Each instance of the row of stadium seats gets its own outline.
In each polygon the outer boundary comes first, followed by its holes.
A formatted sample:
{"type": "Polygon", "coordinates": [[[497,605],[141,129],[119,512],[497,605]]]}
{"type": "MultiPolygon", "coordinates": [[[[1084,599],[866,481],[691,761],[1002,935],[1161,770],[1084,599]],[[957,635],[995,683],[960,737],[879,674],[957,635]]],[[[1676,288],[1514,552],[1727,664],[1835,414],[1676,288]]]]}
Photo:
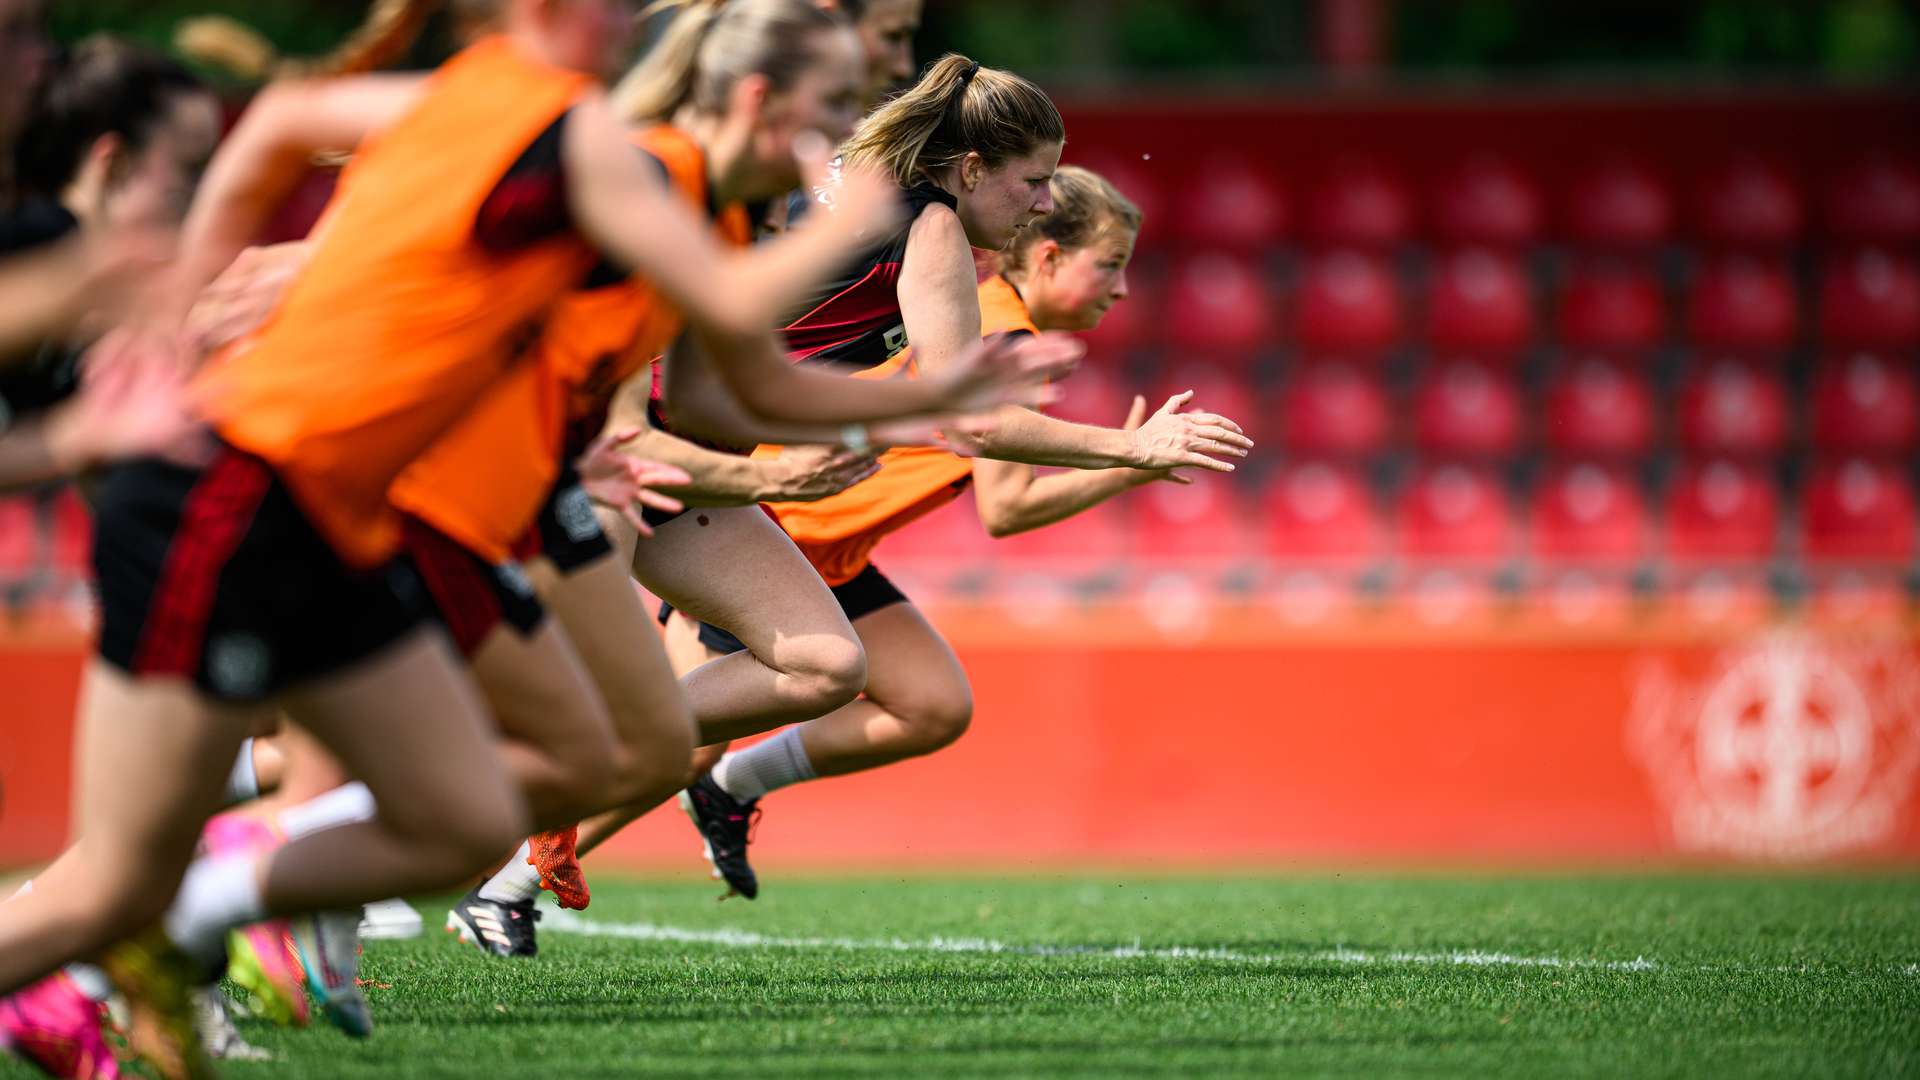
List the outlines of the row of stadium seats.
{"type": "Polygon", "coordinates": [[[1308,257],[1291,274],[1272,273],[1257,257],[1208,249],[1172,259],[1163,274],[1131,274],[1131,299],[1114,307],[1092,339],[1096,347],[1125,348],[1159,344],[1243,356],[1284,345],[1308,354],[1368,359],[1413,342],[1440,351],[1500,360],[1547,342],[1573,348],[1620,351],[1647,350],[1676,339],[1696,347],[1763,353],[1788,350],[1812,335],[1831,347],[1920,347],[1920,257],[1878,248],[1862,248],[1827,258],[1811,273],[1811,288],[1803,290],[1794,264],[1785,257],[1738,254],[1704,258],[1680,289],[1676,305],[1656,269],[1632,261],[1598,257],[1577,261],[1551,288],[1550,305],[1537,287],[1538,277],[1521,257],[1481,247],[1436,254],[1422,274],[1403,274],[1385,257],[1346,249],[1308,257]]]}
{"type": "MultiPolygon", "coordinates": [[[[1630,457],[1659,453],[1670,446],[1696,454],[1774,457],[1802,444],[1824,451],[1890,457],[1912,453],[1920,442],[1920,365],[1862,351],[1824,356],[1801,381],[1778,364],[1730,359],[1687,364],[1665,390],[1644,367],[1594,357],[1557,364],[1535,387],[1501,366],[1465,361],[1428,363],[1412,374],[1410,386],[1397,387],[1375,366],[1338,362],[1301,364],[1267,392],[1217,365],[1182,365],[1151,379],[1156,405],[1172,392],[1194,388],[1196,405],[1238,419],[1264,450],[1319,456],[1369,457],[1402,449],[1449,458],[1498,458],[1540,449],[1563,456],[1630,457]]],[[[1111,370],[1090,365],[1065,383],[1056,414],[1082,423],[1111,424],[1126,413],[1127,391],[1111,370]]]]}
{"type": "Polygon", "coordinates": [[[1747,153],[1719,162],[1681,184],[1650,163],[1621,154],[1599,157],[1551,194],[1519,164],[1492,153],[1467,154],[1416,189],[1407,173],[1378,160],[1347,157],[1307,177],[1287,178],[1238,156],[1211,156],[1173,183],[1137,161],[1097,152],[1069,157],[1112,178],[1149,216],[1146,244],[1215,246],[1253,250],[1296,241],[1315,247],[1391,248],[1414,242],[1520,248],[1554,241],[1591,249],[1645,251],[1679,241],[1724,248],[1779,252],[1816,235],[1835,242],[1899,246],[1920,245],[1920,164],[1883,154],[1873,154],[1809,178],[1782,161],[1747,153]]]}
{"type": "Polygon", "coordinates": [[[1387,558],[1443,564],[1493,564],[1515,559],[1605,567],[1656,561],[1672,564],[1749,565],[1795,556],[1810,564],[1907,567],[1916,555],[1914,479],[1902,466],[1858,458],[1820,460],[1796,491],[1784,494],[1773,472],[1760,464],[1715,458],[1685,460],[1660,486],[1648,485],[1629,468],[1597,462],[1552,463],[1520,491],[1491,465],[1421,463],[1398,485],[1377,484],[1358,466],[1326,461],[1294,459],[1271,471],[1261,488],[1248,492],[1230,483],[1156,484],[1057,526],[995,541],[985,536],[970,509],[944,509],[887,541],[883,560],[906,558],[960,565],[978,561],[1100,565],[1125,560],[1208,561],[1264,560],[1279,566],[1364,564],[1387,558]]]}

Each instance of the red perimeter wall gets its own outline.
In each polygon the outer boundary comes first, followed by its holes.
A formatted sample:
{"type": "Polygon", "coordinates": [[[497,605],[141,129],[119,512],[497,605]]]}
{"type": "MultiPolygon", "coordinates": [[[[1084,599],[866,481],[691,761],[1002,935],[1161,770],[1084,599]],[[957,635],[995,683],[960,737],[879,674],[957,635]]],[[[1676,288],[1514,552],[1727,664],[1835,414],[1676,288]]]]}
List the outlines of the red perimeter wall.
{"type": "MultiPolygon", "coordinates": [[[[768,864],[1034,867],[1102,863],[1283,866],[1293,861],[1588,864],[1704,858],[1849,859],[1920,864],[1920,801],[1911,797],[1920,759],[1920,646],[1911,630],[1851,638],[1779,627],[1711,640],[1666,632],[1547,632],[1491,626],[1447,633],[1380,621],[1303,633],[1258,608],[1219,610],[1206,628],[1165,635],[1131,607],[1068,613],[1046,624],[1019,626],[987,607],[935,612],[957,643],[978,691],[974,730],[945,753],[879,771],[797,787],[771,798],[758,845],[768,864]]],[[[0,861],[45,858],[64,837],[69,721],[82,652],[77,646],[0,648],[0,683],[6,687],[0,861]]],[[[660,812],[636,825],[607,855],[632,863],[690,865],[697,843],[678,813],[660,812]]]]}

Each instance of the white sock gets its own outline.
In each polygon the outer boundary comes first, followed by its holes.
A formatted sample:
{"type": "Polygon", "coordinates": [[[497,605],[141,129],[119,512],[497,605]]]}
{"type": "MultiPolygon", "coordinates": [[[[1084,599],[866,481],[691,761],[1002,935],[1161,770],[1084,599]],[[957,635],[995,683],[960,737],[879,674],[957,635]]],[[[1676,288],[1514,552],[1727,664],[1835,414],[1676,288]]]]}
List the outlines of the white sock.
{"type": "Polygon", "coordinates": [[[102,969],[90,964],[74,963],[66,966],[63,971],[75,985],[88,999],[98,1003],[105,1003],[112,995],[115,989],[110,979],[102,969]]]}
{"type": "Polygon", "coordinates": [[[740,751],[726,753],[711,773],[716,783],[731,796],[742,801],[751,801],[780,788],[815,778],[815,773],[802,743],[800,728],[794,725],[765,740],[740,751]]]}
{"type": "Polygon", "coordinates": [[[244,740],[229,776],[223,796],[224,805],[233,805],[251,800],[259,796],[258,777],[253,764],[253,753],[254,739],[250,737],[244,740]]]}
{"type": "Polygon", "coordinates": [[[531,899],[540,892],[538,870],[527,862],[530,855],[530,842],[523,842],[504,867],[483,885],[478,892],[481,898],[501,903],[515,903],[531,899]]]}
{"type": "Polygon", "coordinates": [[[282,810],[277,818],[277,824],[289,842],[335,827],[373,820],[377,811],[373,797],[364,783],[352,781],[305,802],[282,810]]]}
{"type": "Polygon", "coordinates": [[[230,929],[260,920],[266,914],[258,880],[259,854],[226,854],[200,857],[190,866],[163,923],[166,934],[180,948],[211,967],[220,961],[225,936],[230,929]]]}

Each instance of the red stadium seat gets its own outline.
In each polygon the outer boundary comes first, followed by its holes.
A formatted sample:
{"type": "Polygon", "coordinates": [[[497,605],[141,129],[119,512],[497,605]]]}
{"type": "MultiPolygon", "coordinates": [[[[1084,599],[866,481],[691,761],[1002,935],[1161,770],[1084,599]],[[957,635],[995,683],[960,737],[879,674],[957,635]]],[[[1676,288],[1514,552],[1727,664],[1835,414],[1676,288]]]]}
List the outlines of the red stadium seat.
{"type": "Polygon", "coordinates": [[[1778,375],[1752,364],[1724,361],[1693,372],[1681,385],[1678,406],[1678,426],[1681,443],[1693,451],[1711,454],[1760,455],[1777,453],[1787,443],[1789,410],[1786,387],[1778,375]]]}
{"type": "Polygon", "coordinates": [[[1281,241],[1290,221],[1284,193],[1271,175],[1240,158],[1223,156],[1208,160],[1191,181],[1179,204],[1185,209],[1178,231],[1180,241],[1206,246],[1259,250],[1281,241]]]}
{"type": "Polygon", "coordinates": [[[1875,348],[1903,348],[1920,345],[1920,269],[1913,258],[1870,249],[1830,261],[1823,271],[1820,290],[1820,332],[1826,344],[1875,348]]]}
{"type": "Polygon", "coordinates": [[[1511,163],[1491,154],[1469,158],[1450,171],[1432,192],[1431,217],[1434,236],[1439,242],[1451,245],[1482,245],[1506,248],[1518,248],[1537,243],[1542,233],[1544,213],[1540,192],[1528,176],[1511,163]]]}
{"type": "Polygon", "coordinates": [[[1813,395],[1812,434],[1815,445],[1822,449],[1872,454],[1901,454],[1913,450],[1920,427],[1920,396],[1913,371],[1877,355],[1865,352],[1842,357],[1829,357],[1817,370],[1813,395]]]}
{"type": "Polygon", "coordinates": [[[1779,493],[1767,469],[1757,464],[1718,459],[1688,462],[1679,469],[1669,483],[1665,500],[1665,551],[1672,560],[1689,563],[1735,563],[1763,561],[1774,553],[1779,522],[1779,493]]]}
{"type": "Polygon", "coordinates": [[[1364,455],[1381,451],[1388,441],[1391,416],[1387,395],[1378,375],[1345,363],[1318,363],[1305,366],[1282,388],[1277,405],[1281,439],[1285,449],[1309,454],[1364,455]]]}
{"type": "Polygon", "coordinates": [[[1692,285],[1687,306],[1687,332],[1696,346],[1734,350],[1776,352],[1790,347],[1794,342],[1797,325],[1797,300],[1794,285],[1784,265],[1743,255],[1718,260],[1705,266],[1692,285]]]}
{"type": "Polygon", "coordinates": [[[1695,190],[1695,215],[1700,239],[1714,245],[1761,250],[1782,250],[1790,248],[1801,238],[1805,221],[1804,196],[1794,177],[1776,163],[1749,155],[1737,157],[1703,175],[1695,190]]]}
{"type": "Polygon", "coordinates": [[[1191,362],[1176,365],[1157,375],[1147,396],[1149,411],[1159,409],[1172,395],[1188,390],[1194,391],[1194,397],[1182,411],[1198,409],[1223,415],[1239,423],[1251,439],[1260,440],[1260,416],[1251,381],[1247,377],[1221,365],[1202,362],[1191,362]]]}
{"type": "Polygon", "coordinates": [[[1531,520],[1532,546],[1536,557],[1551,562],[1618,563],[1631,561],[1646,555],[1649,521],[1638,484],[1626,469],[1584,462],[1551,466],[1533,495],[1531,520]]]}
{"type": "Polygon", "coordinates": [[[1424,452],[1450,456],[1499,456],[1513,453],[1522,441],[1522,405],[1519,390],[1510,376],[1477,363],[1455,362],[1430,367],[1414,393],[1412,405],[1413,438],[1416,446],[1424,452]]]}
{"type": "Polygon", "coordinates": [[[1841,239],[1863,243],[1908,246],[1920,242],[1920,163],[1881,155],[1861,160],[1832,178],[1825,190],[1826,223],[1830,231],[1841,239]]]}
{"type": "Polygon", "coordinates": [[[1350,251],[1318,257],[1307,264],[1296,289],[1294,338],[1303,349],[1322,355],[1370,357],[1393,347],[1402,338],[1402,305],[1396,280],[1380,259],[1350,251]]]}
{"type": "Polygon", "coordinates": [[[1412,201],[1397,176],[1377,162],[1351,159],[1336,163],[1312,189],[1307,199],[1303,225],[1308,239],[1318,245],[1382,249],[1400,245],[1410,238],[1414,215],[1412,201]]]}
{"type": "Polygon", "coordinates": [[[37,511],[32,496],[16,496],[0,500],[0,584],[24,582],[38,570],[41,545],[37,511]]]}
{"type": "Polygon", "coordinates": [[[1188,470],[1195,482],[1185,485],[1166,482],[1152,483],[1122,497],[1131,513],[1137,557],[1166,560],[1224,561],[1248,556],[1252,535],[1234,485],[1227,477],[1198,470],[1188,470]]]}
{"type": "Polygon", "coordinates": [[[1276,337],[1275,300],[1257,263],[1220,252],[1206,252],[1185,259],[1173,268],[1167,303],[1166,318],[1168,341],[1181,347],[1242,352],[1270,343],[1276,337]]]}
{"type": "Polygon", "coordinates": [[[1454,253],[1436,262],[1427,289],[1427,338],[1436,350],[1507,356],[1524,348],[1533,336],[1533,315],[1529,280],[1520,264],[1512,258],[1479,248],[1454,253]]]}
{"type": "Polygon", "coordinates": [[[1310,460],[1285,463],[1269,480],[1264,499],[1265,548],[1269,556],[1283,562],[1357,566],[1380,555],[1383,532],[1375,500],[1363,475],[1352,466],[1310,460]]]}
{"type": "Polygon", "coordinates": [[[54,503],[53,512],[52,556],[54,571],[70,580],[82,580],[92,577],[91,559],[92,529],[91,513],[75,491],[70,488],[61,492],[54,503]]]}
{"type": "Polygon", "coordinates": [[[1509,500],[1497,476],[1489,468],[1454,464],[1422,466],[1399,496],[1396,515],[1401,553],[1412,559],[1453,562],[1492,562],[1512,555],[1516,532],[1509,500]]]}
{"type": "Polygon", "coordinates": [[[1654,440],[1655,411],[1652,391],[1643,374],[1604,361],[1587,361],[1562,374],[1549,385],[1544,399],[1544,441],[1550,449],[1563,453],[1585,456],[1615,456],[1643,454],[1651,449],[1654,440]]]}
{"type": "Polygon", "coordinates": [[[1819,562],[1886,563],[1903,562],[1913,555],[1915,536],[1915,497],[1904,471],[1895,464],[1858,458],[1820,462],[1803,491],[1801,509],[1803,549],[1808,557],[1819,562]]]}
{"type": "Polygon", "coordinates": [[[1633,250],[1657,247],[1670,237],[1673,216],[1672,197],[1663,180],[1643,165],[1617,157],[1588,169],[1569,189],[1566,211],[1567,233],[1575,242],[1599,248],[1633,250]]]}
{"type": "Polygon", "coordinates": [[[1559,335],[1562,343],[1576,348],[1610,350],[1642,350],[1654,347],[1664,339],[1666,327],[1666,304],[1659,282],[1650,272],[1625,266],[1611,265],[1578,270],[1568,279],[1559,303],[1559,335]]]}

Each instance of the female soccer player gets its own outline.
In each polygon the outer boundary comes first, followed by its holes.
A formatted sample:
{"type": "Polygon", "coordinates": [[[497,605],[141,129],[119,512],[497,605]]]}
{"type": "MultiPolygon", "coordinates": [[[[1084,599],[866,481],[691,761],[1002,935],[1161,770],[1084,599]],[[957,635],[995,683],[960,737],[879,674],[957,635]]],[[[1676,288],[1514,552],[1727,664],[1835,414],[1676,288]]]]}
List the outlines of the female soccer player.
{"type": "MultiPolygon", "coordinates": [[[[907,193],[916,220],[858,262],[785,329],[794,359],[871,369],[911,344],[918,371],[932,372],[981,337],[971,247],[998,250],[1052,206],[1049,184],[1064,139],[1059,119],[1045,95],[1021,78],[952,55],[936,63],[920,83],[866,119],[843,150],[849,164],[882,166],[907,193]]],[[[969,452],[1029,463],[1097,468],[1130,465],[1158,468],[1189,465],[1230,470],[1231,465],[1210,455],[1241,456],[1248,444],[1235,425],[1209,414],[1181,415],[1168,408],[1139,436],[1057,422],[1026,410],[1003,411],[992,433],[967,441],[969,452]]],[[[696,667],[685,677],[688,685],[729,664],[745,666],[779,641],[767,628],[765,608],[743,590],[734,602],[711,592],[686,605],[636,561],[636,576],[676,608],[733,632],[748,647],[696,667]]],[[[722,871],[739,865],[728,881],[747,896],[756,889],[743,855],[752,807],[713,781],[691,787],[686,801],[722,871]]],[[[855,620],[892,603],[899,595],[875,573],[840,590],[842,617],[855,620]]],[[[714,454],[681,442],[644,440],[644,453],[685,468],[697,478],[725,473],[714,454]]],[[[805,759],[792,751],[797,734],[783,734],[749,760],[756,769],[775,760],[804,773],[805,759]]],[[[709,722],[697,710],[703,741],[714,742],[767,729],[771,724],[709,722]]],[[[580,839],[586,848],[601,842],[624,822],[621,814],[595,822],[580,839]]],[[[940,470],[966,472],[964,464],[944,454],[940,470]]],[[[660,551],[657,540],[639,558],[650,559],[660,551]]]]}

